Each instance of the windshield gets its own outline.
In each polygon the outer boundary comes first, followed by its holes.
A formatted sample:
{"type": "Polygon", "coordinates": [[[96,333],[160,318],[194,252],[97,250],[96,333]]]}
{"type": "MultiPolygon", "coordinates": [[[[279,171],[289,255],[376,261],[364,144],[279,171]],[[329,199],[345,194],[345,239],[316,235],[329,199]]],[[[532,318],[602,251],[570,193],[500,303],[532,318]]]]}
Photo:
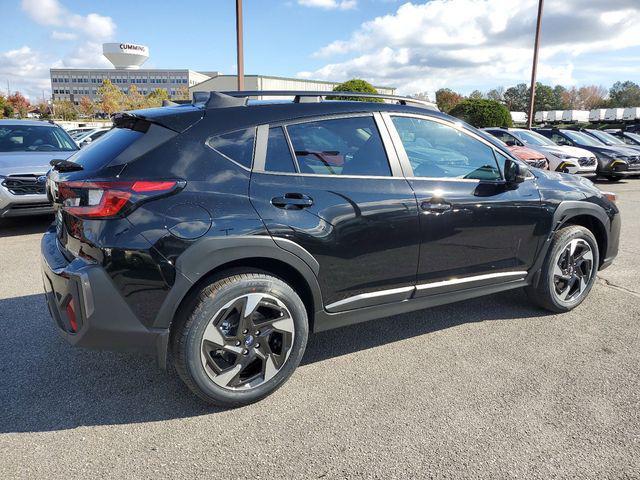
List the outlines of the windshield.
{"type": "Polygon", "coordinates": [[[605,143],[611,145],[625,145],[624,141],[610,134],[611,133],[595,130],[589,130],[589,132],[595,136],[600,140],[605,143]]]}
{"type": "Polygon", "coordinates": [[[576,143],[584,145],[596,147],[601,147],[605,145],[595,138],[594,138],[587,134],[581,132],[564,130],[563,133],[576,143]]]}
{"type": "Polygon", "coordinates": [[[640,135],[635,133],[627,132],[625,132],[625,136],[626,136],[631,139],[638,143],[640,143],[640,135]]]}
{"type": "Polygon", "coordinates": [[[2,125],[0,128],[0,152],[45,152],[68,151],[74,151],[78,149],[74,142],[64,130],[58,127],[49,125],[2,125]]]}
{"type": "Polygon", "coordinates": [[[521,140],[524,144],[539,146],[557,146],[556,144],[547,138],[540,134],[536,132],[530,131],[512,131],[511,133],[521,140]]]}

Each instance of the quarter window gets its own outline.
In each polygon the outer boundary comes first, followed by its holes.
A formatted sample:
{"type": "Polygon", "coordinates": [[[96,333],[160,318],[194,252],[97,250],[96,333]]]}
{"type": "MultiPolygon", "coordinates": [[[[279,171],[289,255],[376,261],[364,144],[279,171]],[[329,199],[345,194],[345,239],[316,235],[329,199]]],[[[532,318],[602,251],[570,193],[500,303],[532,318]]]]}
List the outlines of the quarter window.
{"type": "Polygon", "coordinates": [[[415,177],[472,179],[481,180],[497,180],[502,178],[493,153],[493,149],[480,141],[450,126],[434,121],[411,117],[391,117],[402,142],[415,177]]]}
{"type": "Polygon", "coordinates": [[[300,173],[334,175],[391,176],[391,171],[381,138],[372,116],[355,117],[326,120],[290,125],[287,128],[299,167],[300,173]]]}
{"type": "Polygon", "coordinates": [[[255,133],[255,128],[251,128],[245,129],[210,137],[207,142],[208,145],[219,153],[247,168],[251,168],[253,153],[255,133]]]}

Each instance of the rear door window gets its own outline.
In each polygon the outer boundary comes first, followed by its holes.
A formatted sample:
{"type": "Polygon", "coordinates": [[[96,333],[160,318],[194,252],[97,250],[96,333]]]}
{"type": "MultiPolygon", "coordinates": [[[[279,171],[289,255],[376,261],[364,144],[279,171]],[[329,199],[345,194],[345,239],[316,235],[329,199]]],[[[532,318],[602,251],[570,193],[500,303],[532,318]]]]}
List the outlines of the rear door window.
{"type": "Polygon", "coordinates": [[[391,176],[391,171],[381,138],[372,116],[359,116],[354,117],[323,120],[290,125],[287,129],[294,151],[300,173],[331,175],[385,176],[391,176]]]}

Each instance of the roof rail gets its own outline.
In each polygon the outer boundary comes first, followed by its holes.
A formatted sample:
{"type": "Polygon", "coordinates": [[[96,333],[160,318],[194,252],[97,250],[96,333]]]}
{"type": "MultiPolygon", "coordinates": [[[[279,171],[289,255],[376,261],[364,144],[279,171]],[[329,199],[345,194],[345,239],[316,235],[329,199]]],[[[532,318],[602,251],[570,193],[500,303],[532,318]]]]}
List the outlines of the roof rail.
{"type": "Polygon", "coordinates": [[[308,103],[319,102],[328,97],[342,97],[373,98],[395,102],[402,105],[407,105],[439,111],[437,105],[432,102],[407,97],[392,95],[357,92],[344,92],[277,90],[247,91],[201,92],[194,92],[194,103],[205,102],[207,108],[215,108],[227,106],[235,106],[234,102],[222,101],[226,97],[231,97],[247,99],[250,97],[261,97],[265,96],[274,97],[294,97],[294,103],[308,103]],[[217,101],[212,101],[215,97],[217,101]]]}

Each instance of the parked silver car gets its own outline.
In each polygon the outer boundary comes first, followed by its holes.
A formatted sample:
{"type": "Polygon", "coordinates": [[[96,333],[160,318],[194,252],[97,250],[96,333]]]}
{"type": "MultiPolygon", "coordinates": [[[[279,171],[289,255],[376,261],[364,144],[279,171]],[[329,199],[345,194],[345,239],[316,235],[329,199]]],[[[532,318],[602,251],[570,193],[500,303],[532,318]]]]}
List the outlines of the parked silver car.
{"type": "Polygon", "coordinates": [[[0,121],[0,218],[13,216],[34,215],[48,213],[53,210],[45,192],[46,174],[50,168],[49,162],[54,159],[66,159],[77,151],[78,147],[68,134],[57,124],[41,121],[6,119],[0,121]]]}

